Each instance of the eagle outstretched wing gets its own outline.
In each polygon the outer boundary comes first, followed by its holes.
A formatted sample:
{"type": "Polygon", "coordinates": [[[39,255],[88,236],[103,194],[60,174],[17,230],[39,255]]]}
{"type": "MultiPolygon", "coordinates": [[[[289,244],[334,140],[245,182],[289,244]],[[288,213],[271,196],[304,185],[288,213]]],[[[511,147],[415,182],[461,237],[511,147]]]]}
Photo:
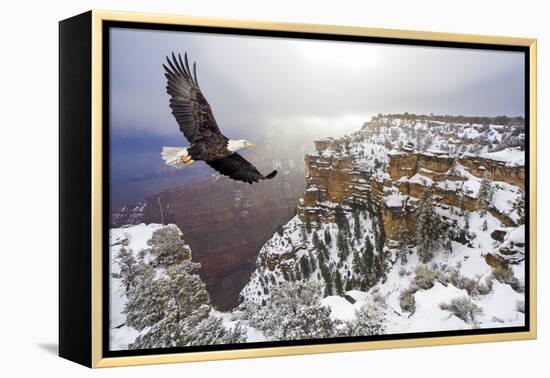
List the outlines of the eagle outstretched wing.
{"type": "Polygon", "coordinates": [[[265,176],[258,171],[254,165],[253,165],[237,153],[234,153],[225,158],[210,161],[206,161],[206,163],[221,174],[228,176],[232,179],[246,182],[250,184],[266,179],[271,179],[277,175],[277,171],[275,170],[265,176]]]}
{"type": "Polygon", "coordinates": [[[187,54],[185,53],[183,62],[180,54],[176,57],[172,52],[172,59],[167,57],[168,66],[163,64],[167,81],[167,93],[171,96],[169,105],[176,119],[180,129],[191,145],[200,140],[209,139],[211,143],[226,143],[227,139],[220,131],[209,104],[200,89],[197,78],[195,62],[193,65],[193,70],[192,75],[188,63],[187,54]]]}

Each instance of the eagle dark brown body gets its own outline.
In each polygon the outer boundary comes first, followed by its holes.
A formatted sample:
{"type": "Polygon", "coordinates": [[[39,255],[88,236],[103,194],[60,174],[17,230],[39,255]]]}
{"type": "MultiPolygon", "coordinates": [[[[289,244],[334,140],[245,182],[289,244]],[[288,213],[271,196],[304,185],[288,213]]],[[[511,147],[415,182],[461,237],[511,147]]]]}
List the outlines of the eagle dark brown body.
{"type": "Polygon", "coordinates": [[[167,57],[167,65],[163,65],[167,82],[167,92],[170,96],[169,105],[181,131],[190,144],[190,148],[165,147],[166,151],[163,150],[163,157],[168,165],[179,167],[192,162],[202,160],[221,174],[236,180],[251,183],[266,179],[271,179],[277,175],[276,169],[264,177],[253,165],[236,152],[237,149],[252,146],[248,141],[232,141],[222,134],[215,119],[210,106],[202,93],[198,83],[195,63],[191,73],[186,53],[183,61],[179,54],[177,58],[172,52],[172,59],[167,57]]]}

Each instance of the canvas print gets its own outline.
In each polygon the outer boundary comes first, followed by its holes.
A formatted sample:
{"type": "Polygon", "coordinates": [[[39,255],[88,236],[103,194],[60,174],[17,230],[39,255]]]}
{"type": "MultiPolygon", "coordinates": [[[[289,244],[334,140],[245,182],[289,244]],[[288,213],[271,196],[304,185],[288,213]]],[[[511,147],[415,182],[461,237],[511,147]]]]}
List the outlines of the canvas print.
{"type": "Polygon", "coordinates": [[[411,335],[436,336],[446,332],[478,332],[482,330],[513,330],[526,325],[526,144],[525,53],[513,50],[412,45],[378,42],[324,40],[114,27],[109,29],[108,133],[109,137],[109,226],[108,349],[114,351],[249,345],[269,346],[295,342],[352,341],[411,335]]]}

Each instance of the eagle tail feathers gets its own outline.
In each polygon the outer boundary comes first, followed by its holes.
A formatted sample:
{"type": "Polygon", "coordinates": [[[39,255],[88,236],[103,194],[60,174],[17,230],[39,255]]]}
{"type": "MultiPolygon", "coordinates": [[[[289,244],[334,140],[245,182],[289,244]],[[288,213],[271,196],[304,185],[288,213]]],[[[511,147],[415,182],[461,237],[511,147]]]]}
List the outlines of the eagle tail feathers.
{"type": "Polygon", "coordinates": [[[164,161],[166,165],[178,168],[181,168],[188,164],[192,162],[192,160],[188,154],[188,149],[180,147],[168,147],[164,146],[162,149],[161,156],[164,161]]]}
{"type": "Polygon", "coordinates": [[[266,176],[265,175],[265,179],[271,179],[275,177],[277,173],[277,170],[274,170],[266,176]]]}

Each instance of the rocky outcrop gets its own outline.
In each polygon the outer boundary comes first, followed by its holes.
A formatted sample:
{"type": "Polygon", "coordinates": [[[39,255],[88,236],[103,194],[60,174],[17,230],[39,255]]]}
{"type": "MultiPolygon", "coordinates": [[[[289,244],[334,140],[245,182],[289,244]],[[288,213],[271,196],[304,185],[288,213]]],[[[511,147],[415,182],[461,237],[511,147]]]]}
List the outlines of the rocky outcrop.
{"type": "MultiPolygon", "coordinates": [[[[388,161],[386,165],[387,175],[373,174],[373,170],[361,169],[356,156],[344,152],[349,144],[359,139],[368,140],[381,126],[377,123],[366,125],[362,131],[351,137],[337,140],[327,139],[314,142],[316,153],[305,156],[307,170],[306,189],[300,204],[298,213],[303,221],[314,222],[322,222],[333,217],[334,204],[359,204],[371,201],[380,207],[383,218],[385,233],[388,239],[398,239],[398,231],[403,223],[410,232],[415,232],[415,199],[419,198],[426,188],[430,187],[439,205],[457,208],[470,212],[480,210],[482,205],[477,198],[477,193],[461,185],[469,179],[465,175],[469,174],[481,179],[488,174],[495,181],[501,181],[524,189],[525,169],[521,166],[507,166],[504,162],[472,156],[455,159],[444,153],[425,153],[405,151],[391,151],[387,153],[388,161]],[[386,196],[393,194],[400,196],[405,196],[410,199],[408,203],[385,201],[386,196]],[[461,175],[457,165],[465,172],[461,175]]],[[[488,211],[506,226],[512,226],[522,222],[500,211],[495,207],[489,207],[488,211]]]]}
{"type": "Polygon", "coordinates": [[[505,162],[489,159],[478,157],[467,157],[459,160],[460,164],[467,168],[470,173],[477,177],[482,178],[487,172],[493,180],[506,182],[524,189],[525,187],[525,167],[523,166],[515,167],[507,166],[505,162]]]}
{"type": "Polygon", "coordinates": [[[116,228],[125,225],[136,225],[143,222],[144,212],[145,207],[147,206],[147,202],[141,202],[135,205],[130,205],[117,209],[112,209],[110,217],[110,228],[116,228]]]}

